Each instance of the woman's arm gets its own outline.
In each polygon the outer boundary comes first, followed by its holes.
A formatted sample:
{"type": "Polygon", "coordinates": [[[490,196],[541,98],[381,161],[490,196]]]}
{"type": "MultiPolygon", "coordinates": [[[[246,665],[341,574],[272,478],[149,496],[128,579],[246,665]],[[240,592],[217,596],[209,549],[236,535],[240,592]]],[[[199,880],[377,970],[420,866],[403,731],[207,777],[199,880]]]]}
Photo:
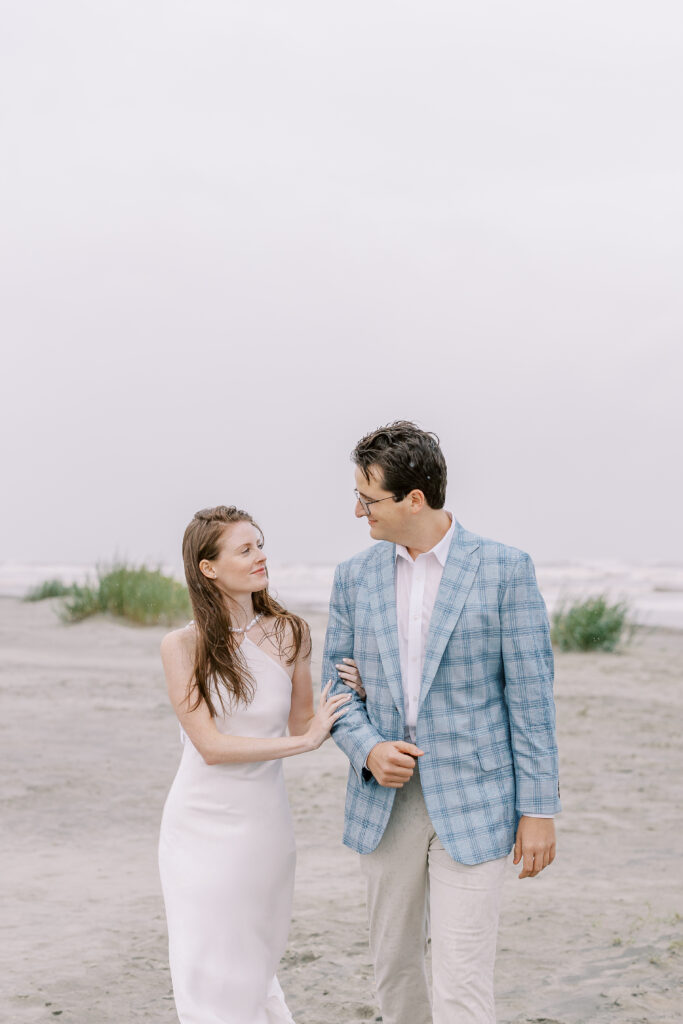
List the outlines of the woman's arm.
{"type": "Polygon", "coordinates": [[[161,643],[161,654],[170,701],[183,728],[190,740],[207,764],[246,763],[278,759],[317,749],[328,737],[332,726],[344,712],[345,700],[339,697],[328,698],[329,686],[322,693],[317,712],[309,716],[306,728],[302,735],[283,737],[252,737],[225,735],[218,730],[206,704],[203,700],[195,710],[190,710],[194,700],[188,695],[194,668],[194,640],[190,633],[180,630],[166,635],[161,643]]]}
{"type": "MultiPolygon", "coordinates": [[[[305,734],[314,715],[313,688],[311,669],[311,653],[310,640],[308,636],[304,640],[304,646],[308,646],[308,653],[304,656],[300,656],[296,661],[292,678],[292,694],[291,709],[288,724],[290,736],[300,736],[305,734]]],[[[363,700],[366,696],[356,664],[352,659],[344,658],[344,664],[334,666],[338,669],[340,680],[357,692],[363,700]]]]}
{"type": "Polygon", "coordinates": [[[292,679],[292,689],[291,708],[288,723],[290,737],[300,737],[305,734],[315,713],[313,695],[313,686],[311,670],[311,659],[310,654],[304,656],[300,656],[295,663],[292,679]]]}

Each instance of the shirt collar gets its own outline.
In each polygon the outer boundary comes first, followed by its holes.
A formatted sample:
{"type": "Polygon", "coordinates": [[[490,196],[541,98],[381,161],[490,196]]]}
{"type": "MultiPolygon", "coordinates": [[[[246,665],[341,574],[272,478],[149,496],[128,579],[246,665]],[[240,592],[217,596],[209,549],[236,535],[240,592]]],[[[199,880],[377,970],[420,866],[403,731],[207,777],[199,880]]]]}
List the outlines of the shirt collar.
{"type": "MultiPolygon", "coordinates": [[[[433,554],[437,559],[443,568],[445,566],[448,553],[455,529],[455,518],[448,510],[447,513],[451,520],[451,525],[449,529],[442,539],[431,549],[427,552],[421,553],[425,555],[433,554]]],[[[414,561],[408,552],[405,546],[396,544],[395,557],[402,557],[414,565],[414,561]]]]}

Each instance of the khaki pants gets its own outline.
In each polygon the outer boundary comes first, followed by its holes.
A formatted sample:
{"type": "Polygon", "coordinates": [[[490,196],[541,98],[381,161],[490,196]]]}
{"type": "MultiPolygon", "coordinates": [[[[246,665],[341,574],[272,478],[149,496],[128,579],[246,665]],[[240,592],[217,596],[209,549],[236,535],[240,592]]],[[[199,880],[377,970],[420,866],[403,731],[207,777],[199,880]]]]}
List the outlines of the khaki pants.
{"type": "Polygon", "coordinates": [[[501,890],[507,857],[472,866],[457,863],[449,856],[436,834],[424,803],[418,770],[409,782],[397,791],[388,826],[376,850],[359,858],[366,879],[371,949],[378,998],[384,1024],[495,1024],[493,976],[501,890]],[[431,923],[433,1011],[431,1007],[424,960],[431,923]]]}

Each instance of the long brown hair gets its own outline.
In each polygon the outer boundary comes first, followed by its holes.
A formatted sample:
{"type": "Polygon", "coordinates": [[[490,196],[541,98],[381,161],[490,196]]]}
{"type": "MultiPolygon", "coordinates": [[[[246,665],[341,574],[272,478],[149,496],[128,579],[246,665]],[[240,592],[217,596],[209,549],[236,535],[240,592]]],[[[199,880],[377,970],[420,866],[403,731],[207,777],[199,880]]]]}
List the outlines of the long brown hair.
{"type": "MultiPolygon", "coordinates": [[[[233,506],[218,506],[197,512],[185,530],[182,546],[185,575],[194,614],[196,637],[193,677],[189,689],[188,697],[195,691],[194,711],[204,699],[213,717],[218,714],[217,705],[226,713],[226,696],[230,707],[240,701],[248,703],[253,699],[255,682],[245,664],[239,648],[238,634],[231,632],[232,621],[225,598],[215,581],[206,577],[198,567],[203,559],[211,561],[218,557],[224,532],[227,526],[239,522],[250,522],[264,538],[262,531],[250,514],[233,506]]],[[[289,665],[293,664],[303,648],[307,657],[310,652],[310,635],[305,622],[278,603],[269,593],[267,588],[253,593],[254,611],[275,620],[272,631],[281,655],[289,665]]]]}

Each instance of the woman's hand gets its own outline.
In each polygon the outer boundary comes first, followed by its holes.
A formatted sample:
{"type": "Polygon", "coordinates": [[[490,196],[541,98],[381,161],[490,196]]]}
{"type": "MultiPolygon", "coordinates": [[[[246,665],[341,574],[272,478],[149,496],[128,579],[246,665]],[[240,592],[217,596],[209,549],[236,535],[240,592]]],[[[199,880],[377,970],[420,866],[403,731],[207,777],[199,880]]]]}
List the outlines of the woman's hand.
{"type": "Polygon", "coordinates": [[[332,726],[348,709],[342,706],[351,700],[351,694],[340,694],[330,698],[328,696],[333,680],[329,680],[320,696],[318,709],[310,723],[305,735],[311,745],[311,749],[316,749],[321,746],[324,741],[329,738],[332,726]]]}
{"type": "Polygon", "coordinates": [[[361,699],[365,700],[366,696],[366,692],[363,686],[359,671],[354,660],[349,658],[343,658],[343,664],[334,665],[338,670],[341,681],[357,692],[361,699]]]}

